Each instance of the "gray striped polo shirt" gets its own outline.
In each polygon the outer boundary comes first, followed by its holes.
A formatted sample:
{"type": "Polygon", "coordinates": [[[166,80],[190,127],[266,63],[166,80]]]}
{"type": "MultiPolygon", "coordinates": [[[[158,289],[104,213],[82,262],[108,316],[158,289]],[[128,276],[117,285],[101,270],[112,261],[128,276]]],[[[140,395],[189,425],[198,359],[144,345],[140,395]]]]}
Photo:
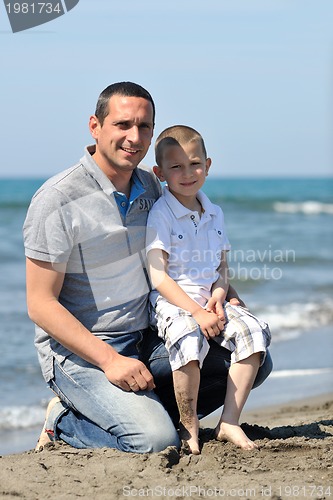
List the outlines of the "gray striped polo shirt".
{"type": "MultiPolygon", "coordinates": [[[[66,264],[66,271],[59,301],[66,308],[91,332],[103,339],[107,339],[110,334],[120,334],[143,329],[148,326],[147,299],[149,288],[145,266],[145,231],[148,212],[160,194],[160,186],[154,174],[144,167],[139,166],[133,171],[134,187],[127,211],[124,215],[118,208],[115,197],[116,189],[92,158],[95,146],[86,147],[84,157],[73,167],[49,179],[33,196],[23,228],[26,257],[53,263],[55,267],[66,264]]],[[[53,356],[61,362],[70,352],[36,325],[35,343],[38,352],[43,374],[47,381],[53,377],[53,356]]]]}

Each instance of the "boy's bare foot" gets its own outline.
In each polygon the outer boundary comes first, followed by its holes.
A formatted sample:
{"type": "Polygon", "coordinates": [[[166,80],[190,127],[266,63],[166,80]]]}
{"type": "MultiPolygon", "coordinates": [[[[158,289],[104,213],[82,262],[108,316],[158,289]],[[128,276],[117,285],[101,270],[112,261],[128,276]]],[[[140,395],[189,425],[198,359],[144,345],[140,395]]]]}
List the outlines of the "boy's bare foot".
{"type": "Polygon", "coordinates": [[[191,453],[195,455],[200,455],[199,438],[198,439],[199,426],[198,419],[196,419],[196,422],[192,422],[192,425],[186,425],[186,428],[182,422],[180,422],[180,439],[186,441],[191,453]]]}
{"type": "Polygon", "coordinates": [[[234,444],[242,449],[247,450],[258,449],[258,445],[249,439],[239,425],[235,424],[231,424],[222,421],[215,429],[215,438],[220,441],[228,441],[234,444]]]}
{"type": "Polygon", "coordinates": [[[37,444],[35,448],[35,451],[39,451],[43,449],[43,448],[47,443],[51,442],[51,440],[48,434],[46,427],[46,423],[49,415],[52,409],[55,405],[57,403],[60,401],[60,398],[56,396],[56,397],[52,398],[48,404],[46,411],[45,421],[39,438],[37,444]]]}

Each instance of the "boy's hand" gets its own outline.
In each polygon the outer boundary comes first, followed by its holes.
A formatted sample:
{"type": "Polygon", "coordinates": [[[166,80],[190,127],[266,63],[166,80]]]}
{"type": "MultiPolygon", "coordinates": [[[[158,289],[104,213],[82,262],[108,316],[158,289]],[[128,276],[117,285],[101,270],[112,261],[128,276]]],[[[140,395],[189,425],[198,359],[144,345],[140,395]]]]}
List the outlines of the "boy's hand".
{"type": "Polygon", "coordinates": [[[207,312],[211,312],[215,313],[223,324],[224,326],[225,320],[225,316],[223,307],[223,303],[224,301],[217,297],[214,297],[214,294],[208,301],[206,307],[207,312]]]}
{"type": "Polygon", "coordinates": [[[214,337],[219,335],[224,328],[224,322],[220,320],[218,316],[214,312],[210,312],[204,309],[200,309],[193,314],[192,315],[195,320],[196,320],[199,325],[202,332],[207,339],[207,340],[214,337]]]}

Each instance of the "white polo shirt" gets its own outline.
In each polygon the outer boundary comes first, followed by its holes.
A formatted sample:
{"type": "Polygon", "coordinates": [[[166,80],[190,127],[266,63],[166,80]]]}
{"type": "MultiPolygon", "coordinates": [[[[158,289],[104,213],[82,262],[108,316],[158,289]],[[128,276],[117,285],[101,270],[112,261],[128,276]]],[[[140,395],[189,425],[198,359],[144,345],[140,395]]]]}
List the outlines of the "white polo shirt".
{"type": "MultiPolygon", "coordinates": [[[[162,196],[156,202],[150,212],[148,217],[146,239],[146,253],[153,249],[162,249],[168,254],[168,274],[173,279],[195,300],[204,306],[211,295],[211,288],[219,276],[217,270],[220,264],[222,250],[230,251],[230,246],[225,229],[223,212],[220,207],[212,203],[202,191],[198,192],[197,197],[204,209],[200,218],[198,211],[191,211],[180,203],[170,192],[167,187],[164,187],[162,196]]],[[[159,294],[155,289],[149,296],[153,306],[159,294]]]]}

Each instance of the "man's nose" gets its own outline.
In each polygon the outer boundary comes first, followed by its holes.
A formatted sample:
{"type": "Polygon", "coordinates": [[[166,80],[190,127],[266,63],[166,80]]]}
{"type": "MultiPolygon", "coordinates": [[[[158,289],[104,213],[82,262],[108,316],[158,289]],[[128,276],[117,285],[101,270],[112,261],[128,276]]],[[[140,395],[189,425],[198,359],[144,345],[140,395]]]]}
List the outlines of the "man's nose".
{"type": "Polygon", "coordinates": [[[138,143],[139,141],[140,134],[139,132],[139,128],[136,126],[132,126],[128,131],[127,135],[127,139],[132,143],[138,143]]]}

